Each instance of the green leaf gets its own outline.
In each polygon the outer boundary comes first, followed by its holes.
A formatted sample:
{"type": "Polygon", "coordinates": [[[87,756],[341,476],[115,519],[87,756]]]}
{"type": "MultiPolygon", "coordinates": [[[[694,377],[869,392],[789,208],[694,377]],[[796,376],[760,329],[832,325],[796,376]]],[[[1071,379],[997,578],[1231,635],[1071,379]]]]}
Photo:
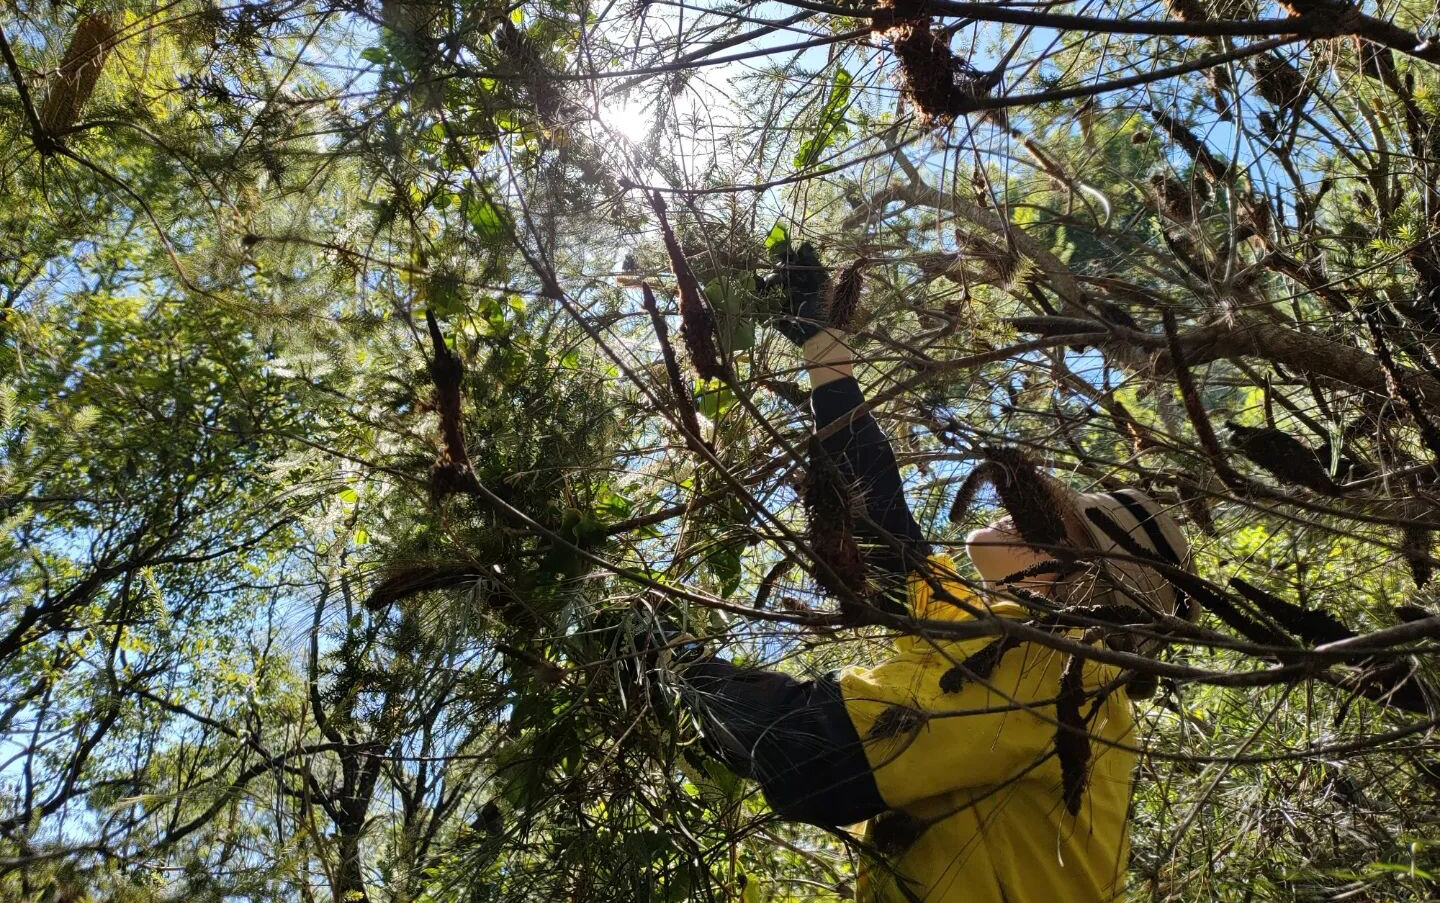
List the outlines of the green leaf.
{"type": "Polygon", "coordinates": [[[820,114],[814,133],[802,145],[794,160],[796,169],[804,169],[814,164],[823,152],[832,146],[845,135],[848,130],[845,121],[845,115],[849,102],[853,79],[848,71],[841,67],[837,71],[829,96],[820,114]]]}
{"type": "Polygon", "coordinates": [[[508,240],[511,234],[508,217],[503,210],[487,198],[467,194],[464,203],[464,212],[467,220],[478,236],[488,243],[497,244],[508,240]]]}
{"type": "Polygon", "coordinates": [[[601,489],[596,496],[595,509],[615,520],[621,520],[629,518],[632,513],[632,506],[631,501],[607,486],[601,489]]]}
{"type": "Polygon", "coordinates": [[[465,296],[458,278],[453,273],[438,272],[431,275],[426,281],[424,288],[427,305],[437,317],[444,318],[459,313],[464,307],[465,296]]]}
{"type": "Polygon", "coordinates": [[[703,764],[705,775],[726,798],[733,798],[743,789],[739,777],[723,765],[707,758],[703,764]]]}
{"type": "Polygon", "coordinates": [[[1365,865],[1365,872],[1372,875],[1377,874],[1398,874],[1418,878],[1427,882],[1435,881],[1435,876],[1428,871],[1418,868],[1414,864],[1374,862],[1365,865]]]}
{"type": "Polygon", "coordinates": [[[735,285],[730,279],[718,278],[706,284],[704,291],[717,315],[717,331],[721,346],[727,356],[752,348],[755,343],[756,335],[754,326],[747,314],[743,292],[736,289],[735,285]]]}
{"type": "Polygon", "coordinates": [[[748,319],[736,318],[732,324],[727,339],[724,343],[725,350],[731,354],[748,350],[754,347],[756,340],[756,330],[753,322],[748,319]]]}
{"type": "Polygon", "coordinates": [[[719,312],[729,313],[734,311],[735,303],[727,281],[720,279],[716,279],[707,283],[703,289],[712,306],[719,312]]]}
{"type": "Polygon", "coordinates": [[[707,569],[715,576],[719,584],[719,592],[722,598],[727,598],[733,594],[739,586],[743,572],[743,542],[731,542],[718,547],[706,560],[707,569]]]}
{"type": "Polygon", "coordinates": [[[761,903],[763,898],[761,880],[753,873],[744,873],[739,876],[741,887],[741,903],[761,903]]]}
{"type": "Polygon", "coordinates": [[[733,392],[716,381],[712,381],[717,387],[704,390],[697,392],[696,401],[697,411],[704,416],[712,421],[716,420],[734,406],[736,402],[733,392]]]}
{"type": "Polygon", "coordinates": [[[606,535],[604,523],[591,512],[585,512],[580,518],[574,529],[577,545],[584,547],[590,547],[604,540],[606,535]]]}
{"type": "Polygon", "coordinates": [[[767,235],[764,241],[764,247],[767,252],[779,253],[787,247],[789,242],[788,230],[781,221],[777,221],[767,235]]]}
{"type": "Polygon", "coordinates": [[[390,56],[386,49],[380,46],[372,46],[361,52],[360,58],[366,61],[379,65],[385,65],[390,61],[390,56]]]}

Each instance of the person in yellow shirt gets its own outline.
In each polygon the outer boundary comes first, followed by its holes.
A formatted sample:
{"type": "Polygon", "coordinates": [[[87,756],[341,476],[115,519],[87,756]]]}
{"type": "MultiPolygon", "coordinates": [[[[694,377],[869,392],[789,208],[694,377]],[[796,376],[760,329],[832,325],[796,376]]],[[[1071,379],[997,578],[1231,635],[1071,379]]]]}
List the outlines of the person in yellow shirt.
{"type": "MultiPolygon", "coordinates": [[[[701,724],[706,748],[737,773],[757,781],[772,809],[782,818],[833,828],[865,823],[857,899],[898,903],[1099,903],[1121,895],[1128,859],[1127,818],[1137,739],[1123,671],[1013,636],[945,639],[942,626],[983,619],[1039,623],[1045,610],[1128,608],[1151,616],[1195,613],[1163,571],[1188,566],[1188,545],[1174,520],[1151,498],[1135,490],[1084,495],[1037,473],[1027,475],[1042,504],[1021,519],[1047,521],[1057,534],[1040,543],[1008,517],[967,537],[966,550],[980,577],[980,592],[970,590],[946,557],[933,555],[904,499],[901,477],[889,442],[865,407],[845,334],[828,326],[828,275],[811,245],[784,254],[771,284],[788,304],[776,326],[802,350],[812,386],[811,403],[825,456],[863,499],[864,515],[857,517],[877,621],[904,625],[891,658],[874,667],[852,667],[808,681],[695,653],[679,668],[681,696],[701,724]]],[[[1054,633],[1079,642],[1105,644],[1094,629],[1054,633]]],[[[1130,651],[1146,644],[1144,638],[1114,644],[1130,651]]],[[[1005,467],[1029,467],[1016,457],[1005,467]]]]}

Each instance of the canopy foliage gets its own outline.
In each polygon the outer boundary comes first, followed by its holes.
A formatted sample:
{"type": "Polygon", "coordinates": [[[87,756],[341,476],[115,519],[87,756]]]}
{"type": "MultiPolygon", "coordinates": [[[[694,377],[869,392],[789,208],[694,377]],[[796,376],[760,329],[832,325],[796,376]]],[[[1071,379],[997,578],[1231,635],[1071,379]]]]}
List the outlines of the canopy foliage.
{"type": "Polygon", "coordinates": [[[10,3],[0,15],[0,301],[0,896],[14,900],[789,901],[848,895],[855,851],[850,839],[774,820],[754,791],[701,756],[694,729],[647,676],[633,637],[658,613],[732,656],[802,673],[883,656],[886,628],[852,628],[823,591],[799,496],[809,423],[797,358],[770,330],[753,278],[777,243],[811,241],[864,280],[853,317],[876,410],[898,447],[917,514],[942,547],[995,515],[994,499],[951,514],[956,488],[990,445],[1018,446],[1076,488],[1143,486],[1185,521],[1208,614],[1157,657],[1158,693],[1142,704],[1130,900],[1428,900],[1440,895],[1440,762],[1436,741],[1434,535],[1440,527],[1440,56],[1433,5],[1332,0],[1112,0],[1108,4],[585,1],[10,3]]]}

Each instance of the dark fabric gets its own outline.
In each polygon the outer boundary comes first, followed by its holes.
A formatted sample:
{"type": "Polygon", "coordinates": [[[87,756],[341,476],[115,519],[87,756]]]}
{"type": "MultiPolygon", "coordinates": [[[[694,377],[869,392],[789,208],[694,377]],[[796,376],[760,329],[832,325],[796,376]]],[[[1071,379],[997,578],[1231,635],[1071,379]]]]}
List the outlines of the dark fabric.
{"type": "Polygon", "coordinates": [[[817,432],[838,421],[843,424],[836,432],[822,440],[823,447],[833,460],[844,478],[862,493],[867,517],[861,520],[857,530],[867,542],[867,563],[875,576],[893,578],[903,585],[904,577],[930,554],[924,537],[906,502],[897,462],[889,441],[869,412],[853,417],[850,413],[866,401],[855,378],[843,378],[820,386],[812,392],[811,401],[817,432]]]}
{"type": "Polygon", "coordinates": [[[864,821],[885,810],[862,745],[844,705],[839,685],[832,674],[805,682],[777,672],[743,668],[713,657],[691,665],[683,671],[692,708],[703,719],[706,749],[739,774],[758,781],[772,810],[783,818],[824,827],[836,827],[864,821]]]}
{"type": "Polygon", "coordinates": [[[801,245],[798,252],[790,250],[787,241],[779,250],[776,272],[761,284],[762,291],[778,287],[782,294],[784,309],[773,324],[784,336],[797,346],[801,346],[829,323],[824,289],[828,278],[828,273],[814,247],[808,242],[801,245]]]}
{"type": "MultiPolygon", "coordinates": [[[[772,809],[783,818],[832,828],[866,820],[886,810],[860,739],[846,709],[838,683],[833,675],[804,682],[778,672],[741,668],[720,659],[705,659],[684,668],[687,702],[703,723],[706,749],[735,772],[758,781],[772,809]]],[[[840,420],[841,426],[821,443],[843,477],[863,495],[866,517],[856,526],[866,547],[868,569],[879,584],[891,581],[902,594],[906,575],[925,560],[930,551],[904,497],[898,465],[890,443],[870,413],[850,416],[865,400],[856,380],[847,378],[820,386],[811,394],[817,432],[840,420]]],[[[904,605],[880,597],[876,603],[903,613],[904,605]]]]}

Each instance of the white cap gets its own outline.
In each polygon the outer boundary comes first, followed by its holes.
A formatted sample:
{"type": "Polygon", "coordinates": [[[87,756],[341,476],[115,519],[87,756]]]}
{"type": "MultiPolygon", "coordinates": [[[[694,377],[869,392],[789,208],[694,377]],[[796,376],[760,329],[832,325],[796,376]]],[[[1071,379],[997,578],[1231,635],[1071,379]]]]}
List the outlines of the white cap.
{"type": "Polygon", "coordinates": [[[1127,605],[1193,620],[1200,614],[1198,605],[1175,587],[1162,571],[1134,559],[1150,556],[1173,568],[1190,570],[1190,548],[1176,520],[1155,500],[1139,490],[1129,488],[1112,492],[1079,493],[1051,478],[1050,484],[1075,542],[1083,536],[1097,553],[1088,571],[1071,579],[1070,604],[1101,605],[1127,605]],[[1108,521],[1130,542],[1122,545],[1103,524],[1108,521]],[[1178,611],[1177,604],[1183,597],[1187,603],[1178,611]]]}

